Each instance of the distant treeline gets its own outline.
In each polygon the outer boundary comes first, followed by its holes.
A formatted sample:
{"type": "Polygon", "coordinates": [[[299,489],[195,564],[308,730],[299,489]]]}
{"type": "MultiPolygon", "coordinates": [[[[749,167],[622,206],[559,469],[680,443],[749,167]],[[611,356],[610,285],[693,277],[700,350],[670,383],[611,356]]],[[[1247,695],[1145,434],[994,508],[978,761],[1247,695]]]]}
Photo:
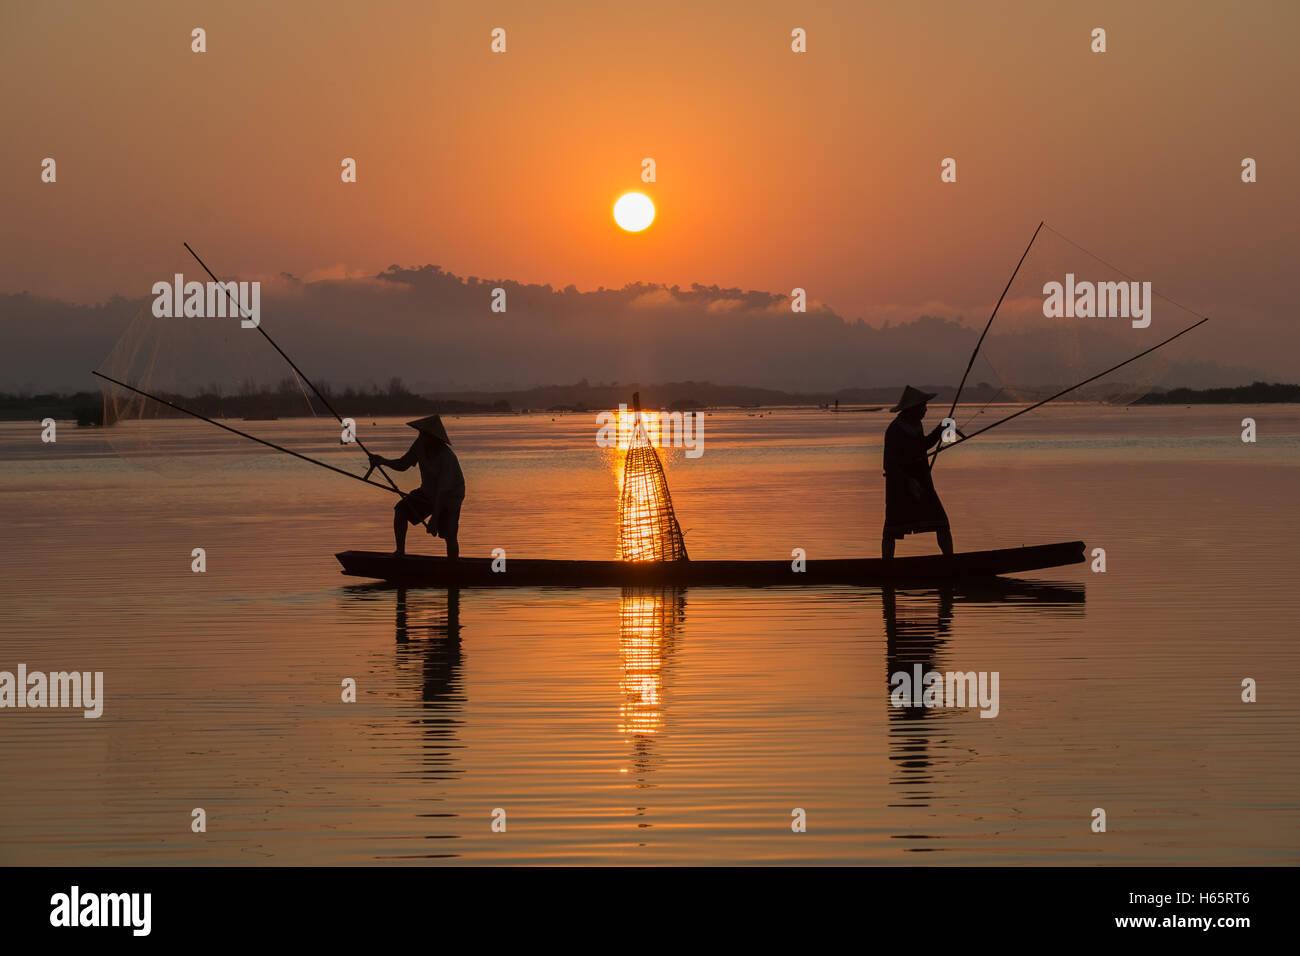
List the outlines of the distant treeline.
{"type": "MultiPolygon", "coordinates": [[[[542,386],[510,391],[470,391],[423,396],[412,393],[396,378],[385,391],[349,389],[337,391],[321,385],[333,406],[342,416],[365,417],[490,413],[507,414],[515,411],[584,412],[614,408],[639,391],[644,408],[681,410],[728,406],[762,407],[841,404],[887,406],[896,402],[901,387],[856,388],[822,393],[803,393],[693,381],[663,384],[609,383],[542,386]]],[[[242,389],[234,395],[210,388],[192,396],[158,391],[160,397],[210,418],[266,419],[330,414],[314,394],[309,399],[292,379],[286,379],[273,389],[242,389]]],[[[73,419],[84,425],[102,425],[104,402],[99,392],[79,392],[72,394],[0,394],[0,420],[73,419]]],[[[1245,386],[1197,390],[1184,388],[1152,392],[1135,401],[1140,404],[1300,403],[1300,385],[1258,382],[1245,386]]],[[[1023,399],[981,382],[964,389],[963,402],[1015,401],[1023,399]]],[[[156,417],[181,417],[181,413],[142,399],[139,414],[156,417]]],[[[938,392],[937,405],[952,399],[952,386],[922,385],[923,390],[938,392]]]]}
{"type": "MultiPolygon", "coordinates": [[[[466,390],[434,393],[435,400],[453,399],[482,401],[503,399],[514,409],[538,411],[587,411],[617,408],[620,403],[630,404],[633,392],[639,392],[643,407],[650,409],[684,410],[732,406],[763,407],[826,405],[839,401],[843,405],[894,405],[902,391],[902,385],[805,392],[697,381],[658,383],[621,382],[593,383],[583,380],[572,385],[551,385],[499,391],[466,390]]],[[[1012,397],[987,383],[967,383],[963,396],[965,402],[985,402],[1000,396],[1009,401],[1012,397]]],[[[952,398],[954,386],[920,385],[924,390],[938,393],[938,402],[952,398]]]]}
{"type": "MultiPolygon", "coordinates": [[[[357,418],[406,415],[532,412],[584,412],[616,408],[621,403],[631,404],[633,392],[639,392],[644,408],[682,410],[729,406],[757,407],[824,405],[839,401],[844,404],[892,405],[901,391],[901,386],[808,393],[690,381],[661,384],[579,382],[571,385],[553,385],[514,390],[450,392],[424,396],[411,393],[399,379],[394,379],[383,392],[377,387],[337,391],[324,384],[319,385],[340,414],[357,418]]],[[[243,387],[231,395],[211,385],[192,395],[156,390],[158,397],[211,418],[248,419],[284,418],[330,414],[315,394],[305,393],[292,378],[286,378],[273,388],[243,387]]],[[[102,424],[103,400],[98,392],[79,392],[74,394],[0,395],[0,419],[14,420],[50,417],[61,420],[76,419],[79,424],[102,424]]],[[[148,417],[178,417],[183,414],[141,398],[138,413],[148,417]]],[[[966,387],[965,398],[969,401],[987,401],[998,393],[991,385],[980,383],[966,387]]],[[[931,386],[930,390],[951,396],[951,386],[931,386]]]]}
{"type": "MultiPolygon", "coordinates": [[[[644,408],[679,410],[726,406],[763,407],[829,405],[839,402],[841,406],[892,406],[901,394],[902,385],[847,388],[822,392],[800,392],[693,381],[665,383],[590,383],[585,380],[572,385],[552,385],[513,390],[434,393],[434,401],[504,402],[516,410],[580,412],[609,409],[631,401],[632,394],[638,391],[644,408]]],[[[1199,390],[1183,388],[1151,392],[1137,402],[1147,404],[1175,403],[1300,402],[1300,385],[1257,383],[1247,386],[1199,390]]],[[[966,385],[961,394],[963,404],[1027,402],[1050,397],[1060,386],[1049,384],[1034,388],[1007,389],[983,381],[966,385]]],[[[1135,386],[1106,382],[1075,392],[1069,400],[1113,402],[1116,396],[1135,386]]],[[[917,387],[936,394],[933,404],[942,408],[952,401],[955,386],[920,383],[917,387]]]]}
{"type": "Polygon", "coordinates": [[[1291,403],[1300,402],[1300,384],[1267,383],[1258,381],[1247,386],[1201,389],[1178,388],[1169,391],[1153,392],[1137,400],[1136,404],[1227,404],[1250,403],[1291,403]]]}
{"type": "Polygon", "coordinates": [[[69,395],[51,394],[20,395],[0,393],[0,420],[14,421],[21,420],[40,420],[48,417],[58,420],[76,419],[80,424],[98,424],[102,414],[102,398],[99,393],[80,392],[69,395]]]}
{"type": "MultiPolygon", "coordinates": [[[[243,389],[237,394],[224,394],[216,390],[206,390],[192,396],[163,391],[153,392],[160,398],[210,418],[223,419],[262,419],[300,417],[310,415],[329,415],[329,411],[316,395],[305,395],[292,379],[286,379],[274,390],[243,389]]],[[[472,401],[431,398],[410,393],[399,380],[394,380],[387,391],[347,389],[335,392],[321,386],[330,402],[342,416],[368,417],[440,414],[509,413],[513,410],[507,401],[472,401]]],[[[104,425],[105,401],[99,392],[78,392],[70,395],[60,394],[17,395],[0,393],[0,420],[21,420],[51,418],[58,420],[75,419],[79,425],[104,425]]],[[[132,409],[131,416],[166,418],[186,416],[159,403],[139,398],[138,410],[132,409]]],[[[121,398],[131,398],[131,393],[118,389],[121,398]]]]}

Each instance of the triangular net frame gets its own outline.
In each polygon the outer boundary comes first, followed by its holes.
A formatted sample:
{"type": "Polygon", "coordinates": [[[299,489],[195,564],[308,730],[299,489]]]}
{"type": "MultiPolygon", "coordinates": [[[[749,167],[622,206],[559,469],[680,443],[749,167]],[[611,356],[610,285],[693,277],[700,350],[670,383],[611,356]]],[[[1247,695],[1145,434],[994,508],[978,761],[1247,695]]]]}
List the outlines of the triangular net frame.
{"type": "Polygon", "coordinates": [[[618,537],[620,559],[628,561],[675,561],[688,559],[684,539],[674,511],[662,465],[645,427],[639,408],[635,411],[632,433],[624,461],[622,485],[619,504],[618,537]]]}

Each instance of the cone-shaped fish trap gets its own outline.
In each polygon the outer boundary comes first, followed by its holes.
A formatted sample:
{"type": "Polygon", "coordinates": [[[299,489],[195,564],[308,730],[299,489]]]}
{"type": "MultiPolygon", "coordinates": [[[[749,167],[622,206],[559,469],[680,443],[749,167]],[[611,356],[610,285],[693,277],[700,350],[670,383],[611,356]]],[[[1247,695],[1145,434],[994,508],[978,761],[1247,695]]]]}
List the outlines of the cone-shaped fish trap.
{"type": "Polygon", "coordinates": [[[685,560],[688,556],[681,530],[675,515],[662,465],[641,419],[638,395],[634,397],[634,418],[632,432],[624,462],[620,499],[618,529],[620,558],[630,561],[668,561],[685,560]]]}

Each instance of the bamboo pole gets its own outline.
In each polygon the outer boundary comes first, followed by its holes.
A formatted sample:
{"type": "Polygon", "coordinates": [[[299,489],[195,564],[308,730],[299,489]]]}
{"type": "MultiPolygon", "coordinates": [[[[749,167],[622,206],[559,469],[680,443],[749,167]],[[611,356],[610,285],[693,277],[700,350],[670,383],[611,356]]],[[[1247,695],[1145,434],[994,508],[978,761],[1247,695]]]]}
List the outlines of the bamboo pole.
{"type": "MultiPolygon", "coordinates": [[[[995,317],[1018,272],[1044,223],[1040,221],[1030,241],[1007,282],[974,348],[955,394],[947,417],[952,418],[968,376],[979,351],[995,317]]],[[[929,467],[932,471],[938,452],[938,448],[931,456],[929,467]]]]}

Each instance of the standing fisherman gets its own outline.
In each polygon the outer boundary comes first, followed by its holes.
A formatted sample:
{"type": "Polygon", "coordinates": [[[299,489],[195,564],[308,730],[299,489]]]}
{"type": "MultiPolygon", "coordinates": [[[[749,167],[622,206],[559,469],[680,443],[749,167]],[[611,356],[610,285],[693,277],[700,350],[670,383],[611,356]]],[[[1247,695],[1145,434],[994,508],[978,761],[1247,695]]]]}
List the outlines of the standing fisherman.
{"type": "Polygon", "coordinates": [[[940,440],[943,429],[942,423],[927,434],[921,424],[927,410],[927,403],[936,394],[923,392],[908,385],[892,412],[899,413],[886,430],[884,442],[885,518],[882,540],[882,559],[893,559],[896,541],[908,534],[935,532],[942,552],[949,557],[953,554],[953,542],[948,518],[935,490],[926,457],[926,452],[940,440]]]}
{"type": "Polygon", "coordinates": [[[466,492],[463,474],[439,415],[434,415],[406,423],[420,432],[406,454],[398,459],[387,459],[374,454],[369,455],[371,468],[382,466],[402,471],[418,464],[421,477],[419,488],[403,497],[394,508],[395,554],[404,555],[407,526],[418,524],[429,517],[428,531],[444,538],[448,558],[454,560],[459,554],[457,537],[460,511],[466,492]]]}

